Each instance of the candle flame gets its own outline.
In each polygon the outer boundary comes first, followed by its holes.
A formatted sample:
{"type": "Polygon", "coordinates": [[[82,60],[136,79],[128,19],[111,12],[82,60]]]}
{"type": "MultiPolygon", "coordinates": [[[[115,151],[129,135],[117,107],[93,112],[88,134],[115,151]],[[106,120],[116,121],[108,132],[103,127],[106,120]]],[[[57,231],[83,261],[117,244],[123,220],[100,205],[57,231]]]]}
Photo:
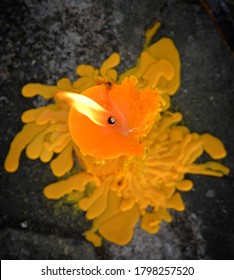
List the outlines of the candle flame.
{"type": "Polygon", "coordinates": [[[78,112],[88,117],[91,121],[100,126],[106,126],[108,118],[111,116],[111,113],[93,100],[86,96],[81,94],[69,92],[59,92],[61,93],[56,93],[55,95],[58,99],[67,101],[67,103],[71,104],[78,112]]]}

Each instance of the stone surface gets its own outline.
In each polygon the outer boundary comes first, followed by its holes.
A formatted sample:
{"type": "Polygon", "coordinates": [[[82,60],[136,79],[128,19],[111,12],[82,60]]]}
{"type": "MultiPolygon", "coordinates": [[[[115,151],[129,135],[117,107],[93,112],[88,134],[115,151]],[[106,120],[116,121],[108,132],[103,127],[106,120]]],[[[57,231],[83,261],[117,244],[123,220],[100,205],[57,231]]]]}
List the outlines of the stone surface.
{"type": "Polygon", "coordinates": [[[0,4],[1,13],[0,20],[1,29],[0,40],[0,117],[1,123],[0,184],[1,188],[0,201],[1,248],[0,252],[1,258],[8,259],[234,259],[234,189],[233,175],[234,103],[234,59],[228,47],[201,6],[197,1],[173,0],[147,1],[113,0],[88,1],[78,0],[56,0],[52,1],[20,0],[10,1],[2,0],[0,4]],[[209,132],[223,140],[228,152],[228,157],[222,161],[232,169],[231,174],[222,179],[202,176],[190,176],[196,186],[191,192],[183,194],[187,210],[182,213],[173,213],[174,221],[170,224],[162,224],[160,232],[156,235],[149,235],[137,228],[132,242],[126,246],[121,247],[105,242],[102,248],[93,248],[82,236],[83,231],[89,226],[82,213],[73,211],[71,205],[64,205],[46,200],[42,195],[43,186],[55,180],[48,166],[38,161],[31,161],[23,154],[19,171],[10,175],[3,170],[3,163],[12,139],[22,126],[20,115],[27,109],[43,105],[43,100],[39,98],[27,99],[22,97],[20,93],[22,86],[29,82],[40,82],[53,85],[63,75],[75,80],[75,67],[81,63],[92,64],[97,68],[114,50],[120,53],[122,60],[120,71],[134,65],[143,45],[145,30],[158,19],[163,25],[154,40],[167,36],[173,39],[181,55],[182,67],[182,75],[181,88],[172,100],[173,110],[181,111],[184,117],[183,122],[192,130],[200,133],[209,132]]]}

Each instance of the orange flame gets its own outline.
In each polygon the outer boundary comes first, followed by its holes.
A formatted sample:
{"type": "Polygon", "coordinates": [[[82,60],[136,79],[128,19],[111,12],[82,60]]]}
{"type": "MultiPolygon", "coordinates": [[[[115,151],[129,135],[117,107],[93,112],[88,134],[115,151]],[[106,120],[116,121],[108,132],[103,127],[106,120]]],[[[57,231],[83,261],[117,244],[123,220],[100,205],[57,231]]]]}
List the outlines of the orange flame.
{"type": "Polygon", "coordinates": [[[110,112],[105,109],[100,105],[93,100],[88,97],[84,95],[70,92],[61,92],[55,94],[56,97],[61,100],[65,100],[66,102],[70,104],[80,113],[88,117],[91,121],[100,126],[106,126],[107,124],[107,118],[111,116],[110,112]]]}

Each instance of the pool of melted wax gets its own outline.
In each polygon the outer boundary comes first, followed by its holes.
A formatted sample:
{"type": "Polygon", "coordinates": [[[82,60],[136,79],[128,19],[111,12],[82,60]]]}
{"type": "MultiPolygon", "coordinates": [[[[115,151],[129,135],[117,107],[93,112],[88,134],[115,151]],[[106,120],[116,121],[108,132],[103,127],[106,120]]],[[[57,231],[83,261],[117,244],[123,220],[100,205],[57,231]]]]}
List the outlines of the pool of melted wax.
{"type": "MultiPolygon", "coordinates": [[[[181,89],[172,101],[173,107],[182,112],[186,123],[192,131],[204,132],[208,131],[222,139],[230,155],[234,153],[232,142],[234,138],[232,127],[233,111],[230,105],[233,101],[233,79],[229,76],[233,71],[233,58],[201,8],[198,4],[189,4],[185,1],[168,5],[168,1],[138,1],[133,10],[127,1],[113,1],[113,7],[100,5],[96,8],[95,3],[83,4],[82,9],[69,5],[70,1],[65,3],[69,20],[65,22],[67,32],[61,33],[57,13],[63,14],[56,1],[48,2],[49,8],[42,13],[35,12],[42,9],[41,4],[30,1],[25,4],[10,6],[8,1],[1,3],[6,11],[5,28],[13,27],[2,32],[8,39],[3,41],[8,47],[8,52],[3,55],[11,72],[4,68],[2,79],[9,82],[2,83],[2,93],[9,101],[1,100],[1,117],[4,126],[9,128],[5,131],[1,130],[2,148],[1,161],[5,158],[12,135],[18,131],[20,124],[18,120],[19,114],[32,106],[31,101],[22,99],[19,94],[21,87],[32,79],[26,73],[32,73],[35,80],[47,81],[51,80],[56,81],[58,76],[64,76],[65,72],[73,73],[77,63],[77,50],[82,63],[97,63],[97,53],[113,53],[112,43],[118,45],[125,65],[132,66],[141,49],[142,35],[142,27],[155,20],[157,14],[164,24],[161,35],[173,37],[181,55],[183,68],[181,89]],[[85,32],[84,40],[78,41],[77,29],[82,21],[91,32],[85,32]],[[115,32],[110,28],[106,34],[97,30],[106,24],[114,26],[115,32]],[[48,25],[42,18],[48,15],[53,24],[48,25]],[[92,42],[93,48],[87,48],[86,41],[92,42]],[[112,40],[110,45],[102,43],[108,38],[112,40]],[[18,55],[27,53],[30,48],[30,56],[18,55]],[[39,26],[42,32],[34,32],[39,26]],[[57,45],[56,49],[51,49],[51,45],[57,45]],[[102,11],[106,18],[99,16],[102,11]],[[74,43],[70,38],[77,38],[74,43]],[[9,116],[6,123],[5,115],[9,116]],[[31,41],[26,43],[29,36],[31,41]],[[74,11],[76,16],[72,17],[74,11]]],[[[1,194],[1,211],[3,218],[0,223],[5,227],[1,234],[1,240],[10,241],[1,253],[6,257],[21,258],[59,258],[64,251],[64,258],[77,258],[64,243],[68,234],[77,228],[77,222],[68,215],[55,219],[52,204],[45,207],[45,202],[42,198],[42,186],[54,181],[47,167],[37,162],[32,162],[23,157],[21,169],[15,174],[8,175],[4,173],[0,178],[3,188],[1,194]],[[43,240],[50,234],[61,237],[60,246],[49,247],[43,240]],[[21,225],[25,220],[29,221],[27,229],[22,230],[21,225]],[[11,233],[7,228],[19,229],[11,233]],[[34,243],[41,244],[34,250],[34,243]],[[37,235],[42,231],[43,239],[37,235]],[[63,234],[58,235],[63,228],[63,234]]],[[[173,216],[180,224],[173,224],[172,230],[175,234],[184,224],[188,224],[189,216],[195,213],[202,221],[191,225],[183,228],[187,234],[192,230],[196,236],[202,235],[204,246],[199,258],[211,257],[215,259],[234,257],[232,234],[234,230],[231,220],[233,216],[233,181],[230,177],[219,180],[203,176],[191,178],[197,187],[194,191],[183,195],[187,208],[187,216],[183,219],[178,218],[185,213],[173,216]],[[213,198],[205,195],[210,189],[216,194],[213,198]],[[195,225],[199,225],[198,232],[195,225]]],[[[120,248],[105,242],[105,249],[91,251],[91,258],[114,258],[120,254],[116,251],[123,250],[122,258],[134,258],[134,245],[141,251],[141,258],[145,258],[153,251],[152,258],[161,256],[159,250],[152,250],[153,240],[160,239],[162,245],[165,238],[159,234],[149,236],[152,244],[147,243],[147,238],[120,248]],[[108,248],[115,248],[110,250],[107,257],[108,248]]],[[[194,240],[189,238],[178,244],[179,248],[167,246],[168,250],[167,258],[181,255],[186,258],[186,253],[180,249],[183,245],[185,249],[188,240],[194,240]]],[[[71,248],[81,251],[81,247],[76,247],[77,235],[71,237],[71,248]]],[[[229,155],[225,163],[233,169],[233,161],[229,155]]],[[[176,240],[174,234],[170,235],[170,229],[162,232],[176,240]]],[[[136,239],[139,232],[146,236],[142,231],[137,230],[136,239]]],[[[86,249],[89,250],[90,244],[86,243],[86,249]]],[[[194,259],[199,255],[192,253],[194,259]]],[[[172,228],[167,223],[166,228],[172,228]]]]}

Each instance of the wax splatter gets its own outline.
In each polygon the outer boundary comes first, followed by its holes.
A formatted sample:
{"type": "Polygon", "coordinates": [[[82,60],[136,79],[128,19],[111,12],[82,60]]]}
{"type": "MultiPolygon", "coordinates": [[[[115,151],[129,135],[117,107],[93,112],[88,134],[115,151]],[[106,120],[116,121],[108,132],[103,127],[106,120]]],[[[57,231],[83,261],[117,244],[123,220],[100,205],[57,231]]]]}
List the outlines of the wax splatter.
{"type": "Polygon", "coordinates": [[[44,187],[45,198],[57,200],[65,196],[69,200],[74,200],[77,207],[85,212],[87,218],[93,222],[91,228],[85,232],[85,237],[96,246],[101,246],[103,238],[119,245],[125,245],[132,240],[135,225],[139,222],[141,228],[151,234],[157,233],[162,221],[171,222],[170,208],[183,212],[185,208],[180,192],[189,191],[193,188],[193,182],[185,178],[188,173],[221,177],[229,173],[229,168],[216,161],[197,163],[197,159],[205,152],[215,161],[226,156],[226,151],[220,139],[207,133],[200,135],[181,124],[182,113],[170,111],[170,99],[176,92],[180,85],[180,60],[178,51],[170,38],[163,38],[150,45],[151,40],[161,24],[157,23],[147,31],[144,48],[138,59],[136,66],[119,75],[115,68],[120,62],[119,53],[114,53],[97,69],[90,65],[80,65],[77,69],[78,79],[73,83],[67,78],[60,79],[55,87],[39,84],[28,84],[21,89],[24,97],[33,97],[38,94],[46,99],[52,99],[54,103],[43,107],[29,110],[23,113],[22,120],[25,124],[22,130],[17,134],[12,142],[5,163],[5,169],[10,172],[18,170],[21,152],[25,149],[27,157],[49,163],[54,176],[61,177],[66,174],[66,178],[44,187]],[[74,164],[80,167],[75,174],[69,175],[69,171],[73,168],[74,164]],[[73,152],[77,157],[74,162],[73,152]]]}

